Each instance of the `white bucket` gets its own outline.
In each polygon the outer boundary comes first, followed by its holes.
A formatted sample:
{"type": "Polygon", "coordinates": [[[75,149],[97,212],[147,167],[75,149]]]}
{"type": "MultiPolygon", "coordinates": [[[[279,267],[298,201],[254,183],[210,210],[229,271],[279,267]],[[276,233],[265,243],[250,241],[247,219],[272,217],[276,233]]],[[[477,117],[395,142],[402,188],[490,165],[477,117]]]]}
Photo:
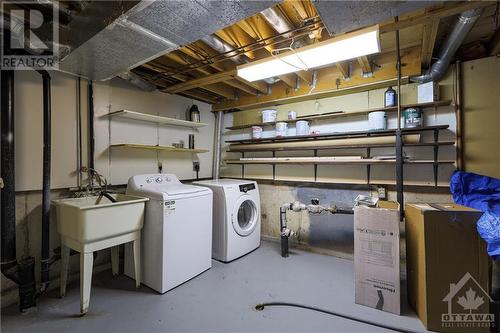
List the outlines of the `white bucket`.
{"type": "Polygon", "coordinates": [[[302,135],[309,135],[310,133],[309,122],[304,120],[300,120],[296,122],[296,134],[297,136],[302,135]]]}
{"type": "Polygon", "coordinates": [[[376,112],[371,112],[368,114],[368,118],[369,130],[386,130],[387,128],[387,119],[386,112],[382,111],[374,111],[376,112]]]}
{"type": "Polygon", "coordinates": [[[286,122],[278,122],[276,123],[275,132],[275,136],[278,137],[283,137],[287,135],[287,131],[288,125],[286,122]]]}
{"type": "Polygon", "coordinates": [[[291,110],[291,111],[288,112],[288,120],[295,120],[297,115],[296,111],[291,110]]]}
{"type": "Polygon", "coordinates": [[[252,126],[252,139],[258,139],[262,138],[262,135],[263,131],[262,127],[258,126],[252,126]]]}
{"type": "Polygon", "coordinates": [[[268,123],[275,122],[276,120],[277,110],[271,109],[267,109],[269,110],[263,110],[261,111],[262,117],[262,122],[264,123],[268,123]]]}

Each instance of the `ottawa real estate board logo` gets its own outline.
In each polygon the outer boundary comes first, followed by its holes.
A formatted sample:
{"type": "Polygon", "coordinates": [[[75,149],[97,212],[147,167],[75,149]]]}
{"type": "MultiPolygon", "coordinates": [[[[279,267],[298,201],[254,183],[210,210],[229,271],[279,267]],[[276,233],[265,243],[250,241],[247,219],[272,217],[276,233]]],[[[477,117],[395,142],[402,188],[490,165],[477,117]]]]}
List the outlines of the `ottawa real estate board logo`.
{"type": "Polygon", "coordinates": [[[57,69],[57,57],[59,50],[59,10],[55,1],[49,1],[45,2],[43,1],[1,1],[1,18],[0,31],[2,40],[0,50],[1,61],[0,66],[1,70],[57,69]]]}
{"type": "Polygon", "coordinates": [[[475,328],[494,327],[494,314],[489,313],[489,305],[492,300],[489,295],[474,278],[468,271],[456,284],[451,283],[449,292],[442,301],[447,302],[448,308],[447,313],[442,313],[442,327],[448,327],[475,328]]]}

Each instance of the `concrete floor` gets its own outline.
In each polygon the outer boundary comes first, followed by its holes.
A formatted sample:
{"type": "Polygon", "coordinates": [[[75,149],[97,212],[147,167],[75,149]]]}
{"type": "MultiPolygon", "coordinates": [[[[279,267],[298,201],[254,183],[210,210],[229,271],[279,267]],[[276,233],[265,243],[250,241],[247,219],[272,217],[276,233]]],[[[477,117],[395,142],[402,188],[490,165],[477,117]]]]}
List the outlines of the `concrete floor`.
{"type": "Polygon", "coordinates": [[[282,259],[279,254],[279,243],[263,242],[259,249],[227,265],[213,260],[213,268],[162,296],[144,286],[135,291],[133,280],[123,276],[112,279],[110,270],[94,276],[89,313],[83,317],[78,317],[79,307],[79,284],[68,285],[67,297],[59,299],[54,291],[39,301],[38,309],[25,314],[19,314],[15,306],[2,310],[1,331],[10,333],[21,332],[162,332],[326,332],[384,332],[388,330],[312,311],[286,307],[271,307],[259,312],[253,309],[255,305],[262,302],[287,301],[311,305],[405,329],[425,332],[424,328],[414,313],[405,308],[403,316],[397,316],[354,304],[353,265],[351,261],[295,250],[288,259],[282,259]]]}

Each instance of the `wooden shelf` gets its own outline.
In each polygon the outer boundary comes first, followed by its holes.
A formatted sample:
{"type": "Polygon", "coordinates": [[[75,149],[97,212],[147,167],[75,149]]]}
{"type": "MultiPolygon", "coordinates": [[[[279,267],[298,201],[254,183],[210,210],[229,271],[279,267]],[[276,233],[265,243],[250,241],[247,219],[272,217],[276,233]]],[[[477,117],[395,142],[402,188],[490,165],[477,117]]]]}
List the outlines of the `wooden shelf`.
{"type": "MultiPolygon", "coordinates": [[[[315,161],[311,159],[312,160],[303,160],[291,158],[286,159],[278,160],[257,160],[259,159],[251,160],[224,160],[228,164],[267,164],[271,165],[280,164],[290,164],[305,165],[309,164],[313,165],[332,164],[362,165],[395,165],[396,163],[395,159],[389,160],[363,159],[343,160],[319,160],[315,161]]],[[[432,160],[408,160],[403,162],[406,164],[453,164],[456,162],[452,160],[447,160],[437,161],[436,163],[432,160]]]]}
{"type": "Polygon", "coordinates": [[[121,148],[136,149],[151,150],[160,151],[179,152],[202,153],[209,152],[209,150],[207,149],[201,149],[197,148],[193,149],[185,148],[178,148],[171,146],[148,145],[136,144],[115,144],[110,146],[112,148],[121,148]]]}
{"type": "MultiPolygon", "coordinates": [[[[228,153],[256,152],[281,151],[288,151],[311,150],[317,150],[340,149],[351,149],[384,148],[394,148],[396,144],[376,144],[372,145],[358,145],[336,146],[315,146],[314,148],[308,147],[284,147],[264,149],[237,149],[237,148],[226,151],[228,153]]],[[[420,147],[427,146],[431,147],[440,146],[450,146],[455,145],[455,141],[442,141],[437,143],[432,142],[410,143],[404,144],[403,143],[404,147],[420,147]]]]}
{"type": "MultiPolygon", "coordinates": [[[[387,129],[389,130],[366,131],[337,132],[328,133],[316,135],[302,136],[271,137],[270,138],[252,139],[226,140],[225,143],[254,144],[272,142],[285,142],[302,141],[311,140],[334,139],[340,139],[358,137],[380,136],[389,135],[393,135],[396,133],[396,129],[387,129]]],[[[402,134],[405,135],[418,133],[426,131],[441,130],[449,128],[449,125],[437,125],[435,126],[426,126],[415,128],[402,128],[402,134]]]]}
{"type": "Polygon", "coordinates": [[[195,122],[173,118],[159,116],[143,113],[127,110],[120,110],[108,114],[107,116],[114,117],[118,117],[131,119],[149,122],[168,125],[186,127],[197,128],[207,126],[206,123],[195,122]]]}
{"type": "MultiPolygon", "coordinates": [[[[322,115],[315,115],[299,117],[294,120],[277,120],[280,122],[284,122],[288,123],[295,122],[298,120],[325,120],[342,117],[351,116],[361,115],[376,111],[395,112],[397,111],[397,107],[384,107],[382,108],[378,108],[361,110],[345,112],[343,111],[333,112],[328,114],[322,115]]],[[[451,104],[451,100],[444,100],[446,101],[441,101],[426,103],[419,103],[402,105],[401,109],[413,107],[417,107],[424,108],[446,106],[451,104]]],[[[241,125],[226,127],[227,130],[236,130],[250,128],[253,126],[271,126],[275,125],[275,121],[271,123],[261,123],[241,125]]]]}

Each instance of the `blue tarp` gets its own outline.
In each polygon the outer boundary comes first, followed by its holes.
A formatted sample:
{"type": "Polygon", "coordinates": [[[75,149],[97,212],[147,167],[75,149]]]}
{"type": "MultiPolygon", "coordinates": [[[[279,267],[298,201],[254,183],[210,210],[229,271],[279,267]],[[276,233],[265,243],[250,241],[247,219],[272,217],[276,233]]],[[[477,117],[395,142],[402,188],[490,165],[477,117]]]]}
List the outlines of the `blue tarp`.
{"type": "Polygon", "coordinates": [[[467,172],[457,171],[452,176],[450,182],[450,189],[455,203],[479,210],[484,212],[477,224],[477,229],[481,237],[487,242],[488,248],[488,254],[495,259],[500,259],[500,179],[489,177],[467,172]]]}

